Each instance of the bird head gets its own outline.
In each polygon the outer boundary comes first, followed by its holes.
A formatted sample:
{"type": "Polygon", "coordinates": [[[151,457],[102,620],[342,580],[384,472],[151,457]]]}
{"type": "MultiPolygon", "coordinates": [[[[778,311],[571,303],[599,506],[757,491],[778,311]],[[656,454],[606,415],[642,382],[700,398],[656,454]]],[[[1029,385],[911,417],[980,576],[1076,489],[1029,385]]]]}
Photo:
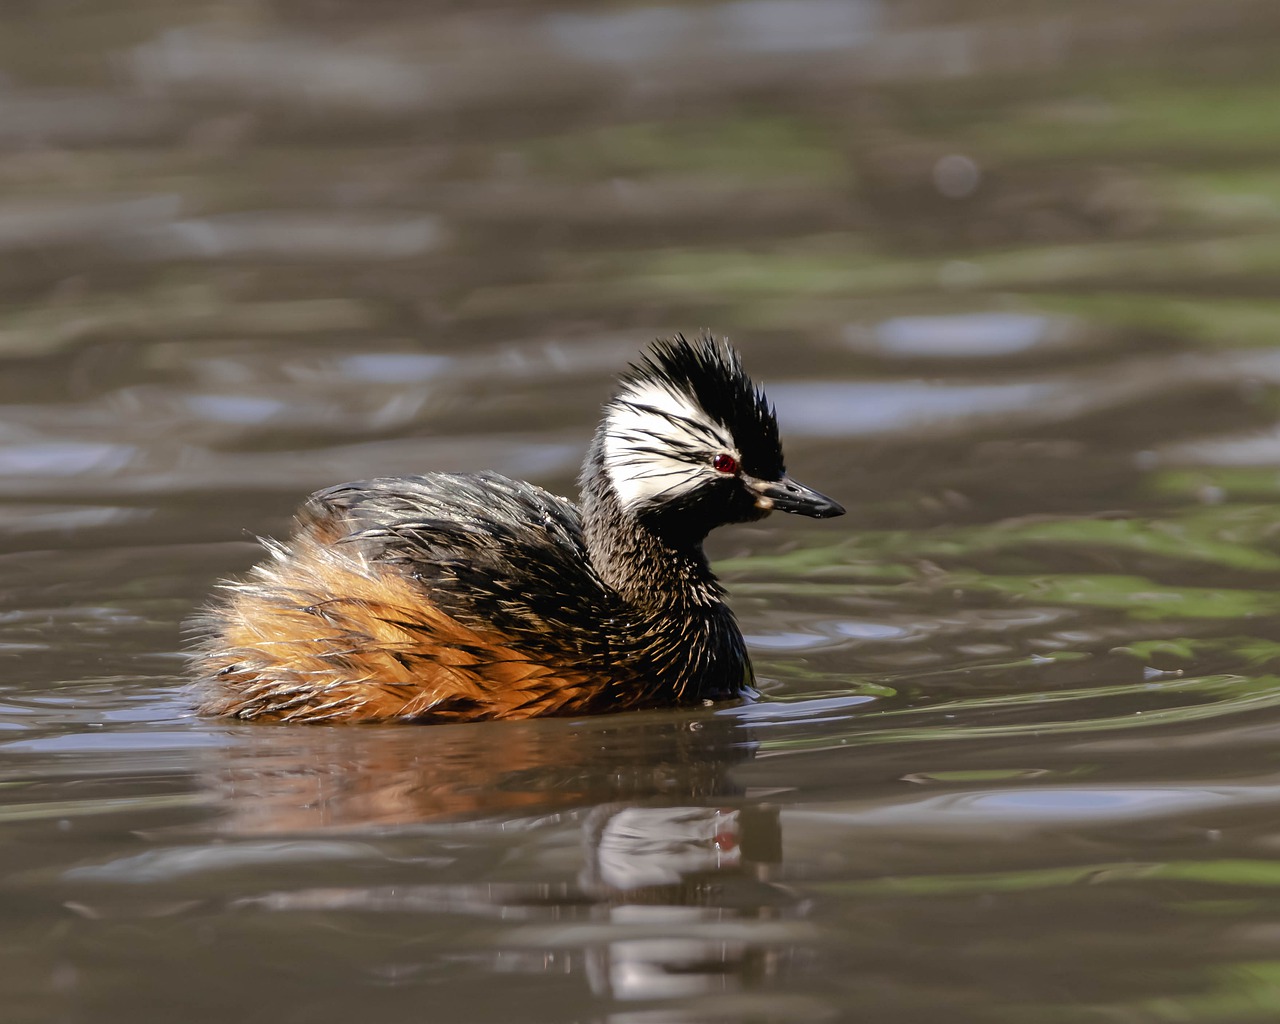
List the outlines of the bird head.
{"type": "Polygon", "coordinates": [[[707,334],[690,341],[679,335],[656,343],[621,377],[616,393],[607,405],[597,438],[599,457],[606,477],[623,512],[664,533],[678,532],[700,538],[717,525],[755,520],[777,510],[821,519],[844,514],[841,504],[787,477],[775,412],[762,391],[748,377],[736,352],[726,343],[707,334]]]}

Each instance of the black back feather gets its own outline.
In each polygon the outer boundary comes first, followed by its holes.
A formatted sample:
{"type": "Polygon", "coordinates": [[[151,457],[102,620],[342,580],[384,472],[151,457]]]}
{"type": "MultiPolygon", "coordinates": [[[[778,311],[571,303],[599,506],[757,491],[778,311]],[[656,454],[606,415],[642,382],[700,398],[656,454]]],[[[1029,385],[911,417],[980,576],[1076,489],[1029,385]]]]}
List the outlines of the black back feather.
{"type": "Polygon", "coordinates": [[[329,488],[311,496],[309,512],[331,523],[342,522],[349,533],[340,543],[353,544],[379,563],[399,565],[408,578],[422,583],[436,606],[471,626],[492,626],[536,649],[572,646],[586,636],[594,639],[600,624],[616,613],[616,597],[594,573],[582,534],[581,514],[573,504],[540,488],[490,472],[470,474],[433,473],[415,477],[379,478],[329,488]]]}

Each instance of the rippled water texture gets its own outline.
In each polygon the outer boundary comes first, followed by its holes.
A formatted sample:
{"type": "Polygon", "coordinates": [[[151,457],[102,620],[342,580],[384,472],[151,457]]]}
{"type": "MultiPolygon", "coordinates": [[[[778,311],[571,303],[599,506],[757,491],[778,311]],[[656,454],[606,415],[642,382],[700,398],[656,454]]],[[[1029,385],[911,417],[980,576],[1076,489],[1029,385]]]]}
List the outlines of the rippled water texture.
{"type": "Polygon", "coordinates": [[[1271,1022],[1280,1017],[1280,314],[1280,16],[1265,2],[988,3],[773,0],[555,6],[321,0],[19,1],[0,5],[0,993],[5,1021],[883,1022],[1271,1022]],[[731,335],[777,404],[795,475],[850,506],[843,520],[768,522],[721,532],[711,543],[762,677],[760,702],[687,712],[461,727],[263,728],[194,719],[184,687],[180,625],[220,577],[242,571],[311,489],[376,474],[493,468],[567,493],[612,375],[654,335],[705,325],[731,335]]]}

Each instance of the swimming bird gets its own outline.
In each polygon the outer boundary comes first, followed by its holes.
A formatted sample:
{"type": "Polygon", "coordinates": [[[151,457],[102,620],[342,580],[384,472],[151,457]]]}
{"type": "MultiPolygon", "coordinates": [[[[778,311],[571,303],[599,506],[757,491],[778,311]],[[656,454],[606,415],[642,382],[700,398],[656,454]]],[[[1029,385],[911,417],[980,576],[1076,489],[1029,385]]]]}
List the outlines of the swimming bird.
{"type": "Polygon", "coordinates": [[[264,541],[269,556],[240,581],[225,583],[221,595],[195,621],[194,665],[202,712],[239,719],[309,722],[394,720],[440,722],[578,714],[728,699],[742,693],[754,680],[743,637],[703,551],[703,539],[716,526],[757,520],[776,510],[823,519],[844,514],[840,504],[786,476],[775,412],[727,342],[707,336],[659,340],[621,376],[587,452],[580,476],[581,506],[532,485],[490,472],[377,478],[321,489],[304,504],[288,542],[264,541]]]}

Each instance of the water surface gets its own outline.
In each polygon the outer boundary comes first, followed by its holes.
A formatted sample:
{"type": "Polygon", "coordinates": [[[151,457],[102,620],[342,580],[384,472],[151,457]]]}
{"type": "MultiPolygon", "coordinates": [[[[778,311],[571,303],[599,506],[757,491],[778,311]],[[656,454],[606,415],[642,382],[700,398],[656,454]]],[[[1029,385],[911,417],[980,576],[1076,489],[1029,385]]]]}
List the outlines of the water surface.
{"type": "Polygon", "coordinates": [[[1280,527],[1280,303],[1280,139],[1272,7],[1255,3],[1044,4],[1012,14],[985,3],[732,2],[599,7],[110,0],[107,4],[22,3],[0,12],[0,808],[5,1019],[17,1021],[982,1021],[1270,1022],[1280,1010],[1280,527]],[[777,404],[793,473],[850,507],[836,522],[773,520],[720,532],[710,546],[749,639],[763,691],[759,702],[694,710],[476,726],[265,728],[195,719],[183,672],[181,623],[314,488],[370,475],[491,468],[568,493],[611,378],[653,335],[706,324],[732,337],[777,404]]]}

